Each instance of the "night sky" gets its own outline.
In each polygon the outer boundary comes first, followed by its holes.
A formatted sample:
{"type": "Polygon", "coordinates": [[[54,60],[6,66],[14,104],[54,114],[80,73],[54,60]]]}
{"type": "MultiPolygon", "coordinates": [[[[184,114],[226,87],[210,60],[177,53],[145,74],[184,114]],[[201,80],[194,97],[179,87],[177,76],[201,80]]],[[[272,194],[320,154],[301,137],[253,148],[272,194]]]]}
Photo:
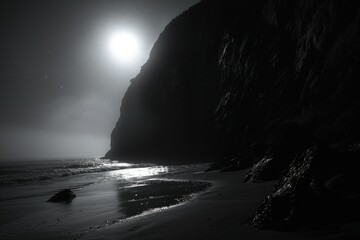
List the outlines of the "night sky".
{"type": "Polygon", "coordinates": [[[135,76],[146,61],[151,48],[164,27],[175,17],[200,0],[100,0],[96,1],[70,0],[19,1],[0,1],[0,77],[1,81],[0,96],[1,101],[0,124],[0,159],[10,159],[60,158],[102,156],[109,148],[111,132],[118,118],[121,99],[129,84],[129,80],[135,76]],[[139,47],[139,56],[130,63],[126,64],[115,60],[111,55],[108,48],[110,35],[117,31],[129,31],[136,37],[139,47]]]}

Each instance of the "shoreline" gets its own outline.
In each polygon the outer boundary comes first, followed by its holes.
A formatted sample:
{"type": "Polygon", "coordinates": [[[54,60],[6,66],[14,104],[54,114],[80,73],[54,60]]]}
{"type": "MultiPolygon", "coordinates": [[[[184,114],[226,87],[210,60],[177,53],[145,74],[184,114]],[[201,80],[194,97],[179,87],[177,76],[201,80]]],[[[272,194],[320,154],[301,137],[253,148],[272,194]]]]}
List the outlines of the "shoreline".
{"type": "MultiPolygon", "coordinates": [[[[285,232],[258,230],[249,226],[249,221],[265,197],[273,191],[275,181],[254,184],[242,182],[248,170],[229,172],[204,172],[202,167],[199,168],[162,176],[154,175],[126,183],[119,182],[114,178],[109,179],[101,177],[104,181],[76,190],[77,198],[70,204],[50,204],[45,202],[48,198],[47,194],[32,198],[30,203],[26,198],[8,202],[1,207],[5,214],[13,209],[22,209],[21,212],[29,211],[26,216],[3,224],[0,229],[6,231],[1,234],[0,239],[33,239],[35,235],[37,239],[60,239],[64,240],[77,239],[97,240],[114,239],[149,239],[241,239],[250,240],[265,239],[269,240],[276,239],[314,240],[357,239],[360,235],[360,222],[353,222],[331,230],[296,232],[285,232]],[[144,202],[145,211],[132,216],[126,217],[129,210],[137,210],[144,202]],[[171,196],[175,201],[167,205],[159,205],[154,201],[166,201],[165,196],[171,196]],[[184,190],[183,199],[175,197],[179,192],[179,186],[184,190]],[[207,183],[208,187],[198,191],[194,190],[207,183]],[[184,185],[177,182],[190,182],[184,185]],[[161,181],[160,185],[155,182],[161,181]]],[[[94,178],[94,175],[79,176],[61,184],[76,186],[83,181],[94,178]]],[[[48,186],[48,190],[60,187],[59,182],[48,186]]],[[[116,175],[121,178],[117,171],[109,172],[106,176],[116,175]]],[[[133,174],[138,173],[136,169],[133,174]]]]}
{"type": "Polygon", "coordinates": [[[105,228],[137,215],[145,215],[161,210],[186,202],[191,194],[204,191],[208,187],[207,183],[179,179],[179,175],[202,171],[208,166],[203,164],[181,166],[155,166],[150,167],[134,166],[124,169],[96,173],[80,174],[67,178],[60,178],[52,181],[32,182],[28,184],[10,185],[2,188],[3,196],[0,208],[1,217],[0,232],[0,239],[25,240],[34,238],[39,239],[78,239],[87,234],[100,229],[105,228]],[[46,201],[61,189],[72,189],[77,197],[69,203],[50,203],[46,201]],[[9,200],[3,197],[10,197],[9,200]]]}
{"type": "Polygon", "coordinates": [[[247,222],[266,195],[272,192],[275,181],[256,184],[252,184],[242,183],[247,170],[238,172],[207,172],[183,175],[177,175],[172,179],[178,179],[208,182],[212,184],[209,188],[189,200],[161,211],[157,211],[138,215],[107,227],[89,232],[80,238],[88,240],[123,239],[146,239],[150,240],[155,239],[243,239],[249,240],[256,239],[329,239],[353,239],[353,236],[360,236],[360,223],[358,222],[347,224],[337,229],[324,231],[290,232],[285,232],[258,230],[251,227],[247,222]]]}

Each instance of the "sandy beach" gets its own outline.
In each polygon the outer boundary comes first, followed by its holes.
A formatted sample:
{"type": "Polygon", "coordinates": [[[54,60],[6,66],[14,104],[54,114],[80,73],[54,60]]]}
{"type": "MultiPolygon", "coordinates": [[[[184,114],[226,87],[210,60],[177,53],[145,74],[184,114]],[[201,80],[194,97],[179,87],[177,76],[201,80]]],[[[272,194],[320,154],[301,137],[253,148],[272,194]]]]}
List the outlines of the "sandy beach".
{"type": "Polygon", "coordinates": [[[258,184],[246,184],[242,183],[246,171],[240,172],[214,172],[198,173],[175,177],[178,178],[210,182],[214,185],[206,191],[197,195],[189,201],[183,204],[168,209],[142,215],[118,223],[105,228],[90,231],[80,239],[90,240],[121,239],[215,239],[244,239],[248,240],[263,239],[355,239],[360,236],[360,222],[347,224],[337,229],[325,231],[297,232],[260,231],[250,227],[247,222],[264,197],[272,191],[274,182],[269,182],[258,184]]]}
{"type": "Polygon", "coordinates": [[[243,183],[247,171],[221,172],[204,172],[208,164],[195,165],[132,167],[111,171],[89,173],[62,178],[56,178],[48,182],[32,182],[26,184],[2,186],[3,195],[0,200],[0,240],[53,239],[58,240],[83,239],[87,240],[136,239],[156,240],[161,239],[272,239],[321,239],[325,240],[346,239],[357,239],[360,235],[360,223],[349,223],[339,228],[325,231],[292,232],[262,231],[252,228],[248,222],[266,195],[272,192],[275,181],[255,184],[243,183]],[[58,203],[47,203],[46,200],[59,189],[68,188],[72,189],[77,196],[70,204],[58,203]]]}
{"type": "Polygon", "coordinates": [[[153,209],[164,208],[182,203],[194,193],[204,191],[210,184],[205,182],[193,181],[184,181],[177,177],[181,175],[190,175],[195,172],[201,172],[208,167],[208,164],[202,164],[162,166],[151,164],[128,164],[96,159],[53,161],[47,165],[43,161],[28,163],[27,171],[23,172],[25,163],[18,162],[8,163],[7,172],[3,170],[0,180],[0,188],[2,193],[0,197],[0,239],[12,240],[41,239],[61,240],[66,239],[78,239],[96,230],[110,226],[153,209]],[[77,197],[70,202],[47,202],[48,199],[62,189],[71,189],[77,197]],[[45,180],[39,180],[40,176],[45,180]]]}

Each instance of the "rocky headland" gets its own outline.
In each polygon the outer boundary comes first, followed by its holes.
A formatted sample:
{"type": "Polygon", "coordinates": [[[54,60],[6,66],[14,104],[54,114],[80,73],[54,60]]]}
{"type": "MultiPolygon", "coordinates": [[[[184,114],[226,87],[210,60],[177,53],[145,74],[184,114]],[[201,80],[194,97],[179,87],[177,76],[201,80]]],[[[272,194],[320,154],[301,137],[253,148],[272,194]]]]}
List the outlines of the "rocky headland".
{"type": "Polygon", "coordinates": [[[154,46],[148,61],[133,80],[121,104],[121,115],[111,136],[111,149],[104,157],[112,159],[164,159],[175,162],[179,159],[191,159],[214,162],[210,170],[228,171],[250,169],[243,181],[254,184],[266,181],[278,181],[272,194],[266,197],[250,221],[253,226],[262,229],[272,229],[288,231],[334,227],[359,218],[360,191],[357,164],[360,154],[360,1],[346,0],[256,0],[203,0],[173,20],[165,29],[154,46]]]}

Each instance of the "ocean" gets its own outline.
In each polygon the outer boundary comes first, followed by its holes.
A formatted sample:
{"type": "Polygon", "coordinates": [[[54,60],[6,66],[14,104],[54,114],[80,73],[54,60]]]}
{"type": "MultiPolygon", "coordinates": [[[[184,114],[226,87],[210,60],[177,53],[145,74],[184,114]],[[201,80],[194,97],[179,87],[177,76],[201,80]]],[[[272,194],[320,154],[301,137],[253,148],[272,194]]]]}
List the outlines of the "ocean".
{"type": "Polygon", "coordinates": [[[204,190],[211,185],[205,182],[191,181],[185,181],[181,179],[181,175],[192,174],[204,171],[209,164],[198,164],[176,165],[137,164],[94,158],[86,159],[72,159],[17,161],[0,161],[0,239],[78,239],[89,232],[125,221],[130,218],[139,217],[180,204],[189,199],[196,193],[204,190]],[[70,189],[78,196],[70,203],[50,203],[46,201],[61,189],[70,189]]]}

